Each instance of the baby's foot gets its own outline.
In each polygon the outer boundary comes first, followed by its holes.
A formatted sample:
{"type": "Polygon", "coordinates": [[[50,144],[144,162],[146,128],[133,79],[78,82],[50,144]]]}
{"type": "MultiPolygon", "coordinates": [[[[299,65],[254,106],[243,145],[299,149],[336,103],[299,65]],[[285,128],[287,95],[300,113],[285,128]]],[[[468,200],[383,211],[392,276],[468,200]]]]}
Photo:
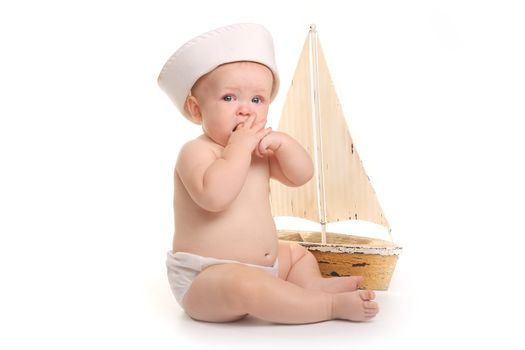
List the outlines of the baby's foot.
{"type": "Polygon", "coordinates": [[[359,276],[352,276],[348,277],[340,277],[320,278],[316,284],[318,284],[318,290],[330,293],[338,293],[354,291],[358,289],[359,284],[363,282],[363,277],[359,276]]]}
{"type": "Polygon", "coordinates": [[[375,292],[368,290],[356,290],[358,291],[335,294],[333,298],[332,308],[333,312],[333,317],[336,319],[344,319],[354,321],[366,321],[371,319],[378,313],[379,309],[378,304],[371,300],[375,299],[375,292]]]}

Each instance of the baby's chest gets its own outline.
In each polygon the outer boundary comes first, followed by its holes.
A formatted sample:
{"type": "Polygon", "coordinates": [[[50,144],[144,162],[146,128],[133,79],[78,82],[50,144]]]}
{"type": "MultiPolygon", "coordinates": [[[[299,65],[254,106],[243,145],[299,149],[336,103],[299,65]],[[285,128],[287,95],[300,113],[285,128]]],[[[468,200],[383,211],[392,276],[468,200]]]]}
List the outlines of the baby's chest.
{"type": "Polygon", "coordinates": [[[269,169],[268,164],[265,159],[261,159],[257,158],[252,160],[252,163],[247,175],[243,188],[243,192],[247,195],[260,195],[267,196],[269,189],[269,169]]]}

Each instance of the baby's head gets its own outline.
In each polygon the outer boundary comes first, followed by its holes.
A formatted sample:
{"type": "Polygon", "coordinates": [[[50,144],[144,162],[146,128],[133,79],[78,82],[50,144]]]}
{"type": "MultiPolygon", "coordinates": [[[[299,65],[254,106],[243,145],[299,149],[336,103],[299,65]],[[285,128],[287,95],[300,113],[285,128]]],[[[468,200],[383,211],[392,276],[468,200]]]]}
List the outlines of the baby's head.
{"type": "Polygon", "coordinates": [[[218,144],[226,146],[231,135],[239,124],[244,124],[248,119],[253,117],[253,122],[265,124],[271,99],[274,82],[272,71],[266,66],[259,63],[248,61],[241,61],[221,65],[199,79],[192,88],[191,95],[186,98],[185,110],[189,115],[192,121],[202,125],[203,132],[211,139],[218,144]]]}
{"type": "Polygon", "coordinates": [[[241,63],[253,62],[265,66],[272,74],[273,82],[269,96],[268,103],[275,99],[279,86],[279,77],[275,62],[272,36],[263,26],[256,24],[236,24],[214,30],[201,35],[186,43],[171,56],[164,66],[158,78],[159,86],[163,89],[183,115],[194,123],[201,122],[192,116],[188,107],[187,99],[198,86],[201,81],[218,68],[234,62],[241,63]]]}

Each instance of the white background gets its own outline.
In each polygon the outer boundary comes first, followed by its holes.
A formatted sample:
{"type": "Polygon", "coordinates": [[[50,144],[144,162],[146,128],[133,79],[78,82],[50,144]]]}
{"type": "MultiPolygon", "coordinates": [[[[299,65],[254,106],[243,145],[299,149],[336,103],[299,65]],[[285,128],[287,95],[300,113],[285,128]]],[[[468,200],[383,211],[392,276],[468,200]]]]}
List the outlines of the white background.
{"type": "Polygon", "coordinates": [[[525,101],[525,10],[519,1],[220,1],[3,1],[0,10],[0,349],[13,349],[43,346],[61,349],[128,348],[154,349],[193,348],[227,349],[300,347],[305,348],[404,348],[415,345],[425,348],[480,346],[508,348],[523,347],[523,255],[525,176],[523,164],[525,101]],[[389,292],[378,295],[382,310],[375,321],[361,324],[338,321],[299,326],[268,325],[251,318],[236,324],[209,324],[190,321],[172,298],[165,278],[164,261],[173,231],[171,202],[173,165],[180,145],[199,133],[199,128],[183,119],[155,83],[164,61],[186,41],[207,30],[237,22],[259,22],[273,33],[282,82],[280,93],[271,110],[270,125],[276,127],[282,104],[310,24],[316,23],[327,61],[354,140],[393,230],[394,239],[404,247],[389,292]]]}

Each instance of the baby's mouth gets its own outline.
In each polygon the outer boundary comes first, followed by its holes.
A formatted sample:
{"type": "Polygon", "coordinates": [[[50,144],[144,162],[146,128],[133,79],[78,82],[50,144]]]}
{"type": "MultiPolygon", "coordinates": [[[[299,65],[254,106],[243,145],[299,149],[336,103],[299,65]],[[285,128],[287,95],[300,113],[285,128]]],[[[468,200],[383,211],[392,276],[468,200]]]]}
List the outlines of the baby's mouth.
{"type": "Polygon", "coordinates": [[[241,123],[243,122],[239,123],[232,129],[232,132],[235,132],[239,126],[239,125],[243,124],[241,123]]]}

